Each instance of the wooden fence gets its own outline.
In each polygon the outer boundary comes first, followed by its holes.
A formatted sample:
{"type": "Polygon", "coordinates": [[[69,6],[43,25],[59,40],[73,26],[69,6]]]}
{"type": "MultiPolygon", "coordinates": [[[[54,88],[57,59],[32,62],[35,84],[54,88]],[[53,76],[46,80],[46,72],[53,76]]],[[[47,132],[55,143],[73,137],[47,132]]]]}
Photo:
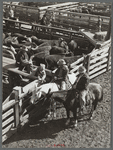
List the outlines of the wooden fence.
{"type": "Polygon", "coordinates": [[[3,18],[3,30],[7,32],[14,32],[21,33],[28,36],[33,35],[37,36],[38,38],[47,39],[55,39],[62,38],[66,40],[68,43],[72,38],[76,40],[76,41],[80,40],[85,41],[92,43],[95,47],[97,43],[98,42],[96,42],[90,38],[80,30],[81,31],[74,31],[60,28],[54,27],[49,27],[41,25],[33,24],[32,22],[32,24],[25,22],[20,21],[16,21],[9,19],[7,19],[3,18]],[[9,26],[10,23],[13,23],[13,25],[9,26]],[[8,28],[7,26],[8,24],[8,28]]]}
{"type": "MultiPolygon", "coordinates": [[[[34,81],[23,87],[15,87],[12,92],[3,103],[2,106],[2,142],[3,142],[16,132],[18,128],[22,127],[27,123],[28,123],[30,119],[37,116],[38,117],[43,113],[47,113],[45,112],[49,105],[48,103],[42,107],[41,108],[42,104],[41,102],[39,105],[35,106],[29,103],[30,101],[36,99],[35,94],[37,91],[37,80],[34,80],[34,81]]],[[[71,64],[71,68],[74,68],[69,72],[74,72],[77,76],[77,70],[79,66],[83,65],[86,67],[90,77],[90,79],[92,79],[105,72],[111,69],[111,45],[110,40],[105,43],[107,44],[103,44],[100,49],[94,49],[92,53],[91,53],[85,57],[82,57],[80,58],[75,62],[71,64]]],[[[48,74],[51,75],[51,74],[52,73],[48,74]]]]}
{"type": "Polygon", "coordinates": [[[52,26],[60,27],[68,29],[77,30],[79,30],[81,28],[90,29],[94,29],[98,31],[100,29],[98,29],[101,24],[101,26],[102,30],[106,30],[107,26],[108,26],[110,17],[101,16],[97,15],[85,14],[83,13],[71,12],[63,10],[62,11],[60,10],[56,10],[52,9],[54,10],[48,10],[47,13],[46,13],[49,18],[52,18],[51,25],[52,23],[52,26]]]}
{"type": "MultiPolygon", "coordinates": [[[[46,6],[40,7],[39,8],[35,7],[26,6],[18,5],[10,4],[10,7],[11,5],[14,11],[15,17],[22,21],[32,22],[36,22],[38,23],[40,17],[41,19],[48,8],[50,9],[50,8],[65,9],[65,7],[71,7],[76,5],[80,2],[66,2],[68,3],[63,3],[59,4],[46,6]]],[[[8,13],[9,9],[7,6],[9,6],[9,4],[3,4],[3,7],[7,14],[8,16],[9,12],[8,13]]],[[[7,15],[6,18],[8,17],[7,15]]]]}

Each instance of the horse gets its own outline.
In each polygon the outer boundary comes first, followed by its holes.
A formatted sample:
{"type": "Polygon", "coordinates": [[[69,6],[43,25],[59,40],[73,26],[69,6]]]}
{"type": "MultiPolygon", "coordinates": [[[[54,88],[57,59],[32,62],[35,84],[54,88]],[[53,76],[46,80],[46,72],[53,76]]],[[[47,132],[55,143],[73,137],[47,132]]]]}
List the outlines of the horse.
{"type": "MultiPolygon", "coordinates": [[[[37,86],[36,92],[37,90],[36,96],[36,100],[33,100],[31,98],[30,103],[35,104],[35,101],[36,101],[41,98],[41,97],[46,95],[49,91],[50,89],[52,93],[53,92],[59,91],[59,88],[57,83],[53,82],[49,83],[47,83],[42,85],[38,87],[37,86]]],[[[72,86],[75,82],[76,80],[76,75],[73,73],[69,73],[68,76],[68,78],[72,86]]]]}
{"type": "MultiPolygon", "coordinates": [[[[56,101],[63,103],[64,106],[66,110],[67,115],[67,119],[65,124],[66,126],[70,124],[71,121],[70,116],[70,112],[72,111],[74,118],[75,123],[74,126],[76,127],[78,122],[77,115],[77,109],[78,107],[79,111],[81,110],[80,107],[79,98],[78,100],[76,88],[75,88],[73,84],[73,88],[69,90],[62,91],[52,92],[49,93],[48,99],[51,99],[51,101],[56,101]]],[[[93,83],[89,83],[86,94],[87,103],[92,105],[90,113],[90,119],[92,119],[92,117],[93,113],[97,106],[98,102],[101,102],[103,98],[103,90],[101,86],[99,85],[101,84],[93,83]]],[[[53,103],[55,102],[51,102],[53,103]]]]}

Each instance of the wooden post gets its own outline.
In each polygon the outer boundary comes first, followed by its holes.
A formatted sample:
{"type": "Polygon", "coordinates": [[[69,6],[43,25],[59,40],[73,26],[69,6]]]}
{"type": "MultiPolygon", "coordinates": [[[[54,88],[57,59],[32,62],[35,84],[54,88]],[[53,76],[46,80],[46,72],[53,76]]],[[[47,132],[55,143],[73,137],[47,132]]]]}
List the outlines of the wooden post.
{"type": "Polygon", "coordinates": [[[21,93],[21,87],[16,86],[13,90],[15,94],[15,102],[17,102],[15,106],[15,127],[17,128],[19,126],[20,120],[20,113],[19,115],[20,111],[19,108],[20,110],[19,105],[19,99],[18,98],[21,93]]]}
{"type": "Polygon", "coordinates": [[[111,53],[111,48],[110,46],[108,52],[108,56],[107,67],[107,71],[109,71],[110,62],[111,60],[110,61],[111,53]]]}
{"type": "Polygon", "coordinates": [[[106,41],[110,39],[111,31],[111,16],[110,19],[108,29],[107,34],[105,38],[105,42],[106,41]]]}
{"type": "Polygon", "coordinates": [[[90,61],[90,55],[86,55],[86,57],[84,54],[83,58],[84,56],[83,65],[86,69],[87,73],[89,74],[90,61]]]}
{"type": "Polygon", "coordinates": [[[101,30],[102,20],[100,16],[98,16],[98,31],[101,32],[101,30]]]}
{"type": "Polygon", "coordinates": [[[30,101],[33,103],[35,101],[36,89],[36,85],[35,83],[33,89],[31,99],[30,101]]]}

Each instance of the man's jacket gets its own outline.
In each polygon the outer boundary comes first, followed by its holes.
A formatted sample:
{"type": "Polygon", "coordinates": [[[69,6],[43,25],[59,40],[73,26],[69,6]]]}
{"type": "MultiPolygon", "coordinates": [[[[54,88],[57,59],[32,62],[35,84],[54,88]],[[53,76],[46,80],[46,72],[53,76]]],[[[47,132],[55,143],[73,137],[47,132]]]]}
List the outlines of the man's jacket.
{"type": "Polygon", "coordinates": [[[63,66],[58,68],[55,73],[55,76],[63,81],[66,81],[68,72],[69,72],[69,70],[67,66],[68,65],[63,65],[63,66]]]}
{"type": "Polygon", "coordinates": [[[25,65],[29,64],[29,57],[26,51],[22,50],[20,51],[19,51],[16,57],[16,64],[24,66],[25,65]]]}
{"type": "Polygon", "coordinates": [[[80,91],[87,89],[87,87],[89,83],[90,80],[88,74],[86,73],[81,73],[77,75],[76,85],[76,89],[80,91]]]}

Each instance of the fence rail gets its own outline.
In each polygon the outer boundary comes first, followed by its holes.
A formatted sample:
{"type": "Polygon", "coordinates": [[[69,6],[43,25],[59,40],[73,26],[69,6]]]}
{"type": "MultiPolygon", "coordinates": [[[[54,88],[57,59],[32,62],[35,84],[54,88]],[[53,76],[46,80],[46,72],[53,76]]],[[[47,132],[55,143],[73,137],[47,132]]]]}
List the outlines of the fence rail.
{"type": "Polygon", "coordinates": [[[62,11],[60,10],[56,10],[52,9],[54,10],[49,10],[47,11],[47,15],[48,17],[53,19],[52,24],[52,26],[62,27],[75,29],[74,25],[75,26],[79,28],[79,25],[81,28],[92,29],[99,30],[99,26],[101,25],[102,26],[102,30],[105,30],[109,23],[110,17],[95,15],[81,13],[71,12],[63,10],[62,11]],[[66,26],[67,25],[69,26],[66,26]]]}

